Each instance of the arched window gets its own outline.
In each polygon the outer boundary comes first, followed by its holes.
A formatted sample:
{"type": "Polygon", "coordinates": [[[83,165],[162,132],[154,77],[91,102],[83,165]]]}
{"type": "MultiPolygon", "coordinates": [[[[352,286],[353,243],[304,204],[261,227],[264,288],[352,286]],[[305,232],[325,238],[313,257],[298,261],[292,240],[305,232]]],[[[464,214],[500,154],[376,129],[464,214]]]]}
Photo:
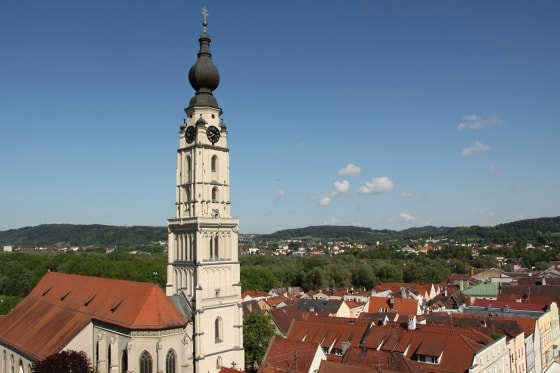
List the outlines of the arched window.
{"type": "Polygon", "coordinates": [[[210,240],[210,259],[217,260],[219,257],[218,237],[211,237],[210,240]]]}
{"type": "Polygon", "coordinates": [[[152,358],[149,352],[148,352],[144,350],[141,355],[140,358],[140,373],[152,373],[152,358]]]}
{"type": "Polygon", "coordinates": [[[121,363],[121,373],[126,373],[128,370],[128,355],[126,347],[122,352],[121,363]]]}
{"type": "Polygon", "coordinates": [[[219,369],[221,368],[223,364],[222,359],[222,358],[223,357],[219,356],[216,361],[216,368],[219,369]]]}
{"type": "Polygon", "coordinates": [[[166,373],[176,373],[176,354],[174,350],[170,349],[167,353],[166,358],[166,373]]]}
{"type": "Polygon", "coordinates": [[[218,188],[216,187],[215,186],[212,190],[212,202],[218,202],[218,188]]]}
{"type": "Polygon", "coordinates": [[[215,154],[211,159],[211,172],[217,172],[218,164],[218,158],[215,154]]]}
{"type": "Polygon", "coordinates": [[[187,174],[186,177],[187,181],[191,181],[192,180],[191,169],[192,171],[191,158],[189,155],[187,155],[186,160],[186,170],[187,174]]]}
{"type": "Polygon", "coordinates": [[[111,346],[110,343],[107,349],[107,371],[110,372],[111,370],[111,346]]]}
{"type": "Polygon", "coordinates": [[[224,341],[223,340],[223,323],[221,317],[217,317],[215,320],[215,341],[216,343],[224,341]]]}

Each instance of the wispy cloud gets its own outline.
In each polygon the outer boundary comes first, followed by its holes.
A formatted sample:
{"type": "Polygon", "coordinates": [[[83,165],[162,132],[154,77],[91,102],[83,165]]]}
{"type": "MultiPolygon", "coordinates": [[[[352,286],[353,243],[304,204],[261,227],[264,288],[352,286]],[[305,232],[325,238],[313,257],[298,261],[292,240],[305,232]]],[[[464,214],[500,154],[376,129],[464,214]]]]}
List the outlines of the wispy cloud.
{"type": "Polygon", "coordinates": [[[332,201],[332,199],[348,193],[350,187],[350,183],[346,180],[336,181],[333,183],[334,190],[328,194],[322,195],[316,198],[319,202],[320,205],[325,206],[329,206],[332,201]]]}
{"type": "Polygon", "coordinates": [[[274,200],[277,201],[283,198],[285,194],[284,190],[280,189],[276,194],[274,200]]]}
{"type": "Polygon", "coordinates": [[[338,170],[338,175],[341,176],[349,176],[351,177],[356,176],[361,172],[361,168],[351,163],[345,167],[341,169],[338,170]]]}
{"type": "Polygon", "coordinates": [[[400,215],[400,217],[404,220],[408,222],[412,222],[416,220],[413,216],[407,213],[401,212],[400,215]]]}
{"type": "Polygon", "coordinates": [[[495,174],[499,172],[499,169],[496,167],[492,165],[490,166],[489,167],[489,171],[491,174],[495,174]]]}
{"type": "Polygon", "coordinates": [[[492,115],[486,118],[481,118],[475,114],[471,114],[473,115],[468,115],[463,117],[457,128],[458,131],[462,131],[466,129],[473,129],[473,130],[482,128],[490,126],[496,124],[502,124],[503,120],[497,115],[492,115]]]}
{"type": "Polygon", "coordinates": [[[476,141],[474,145],[470,146],[471,147],[464,148],[460,151],[463,157],[467,157],[471,156],[476,153],[487,151],[491,149],[491,146],[486,145],[478,141],[476,141]]]}
{"type": "Polygon", "coordinates": [[[390,191],[394,189],[394,184],[388,177],[382,176],[384,177],[377,177],[372,179],[371,181],[367,181],[363,186],[359,188],[358,193],[364,195],[375,195],[384,193],[390,191]]]}
{"type": "Polygon", "coordinates": [[[401,197],[405,198],[409,198],[413,196],[413,193],[408,191],[404,191],[400,193],[401,197]]]}

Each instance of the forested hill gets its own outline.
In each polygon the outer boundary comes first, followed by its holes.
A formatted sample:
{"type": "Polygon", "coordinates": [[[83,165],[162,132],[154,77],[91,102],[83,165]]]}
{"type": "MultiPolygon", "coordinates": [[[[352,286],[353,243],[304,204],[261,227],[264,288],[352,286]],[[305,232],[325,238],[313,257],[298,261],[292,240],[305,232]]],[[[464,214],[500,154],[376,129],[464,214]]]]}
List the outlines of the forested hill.
{"type": "MultiPolygon", "coordinates": [[[[560,240],[560,217],[547,218],[542,218],[522,220],[490,227],[473,226],[469,227],[438,227],[430,226],[406,229],[402,231],[386,230],[375,230],[368,228],[352,226],[331,226],[325,225],[283,230],[267,235],[253,235],[259,239],[264,241],[291,240],[330,240],[372,243],[379,241],[384,242],[390,240],[406,239],[430,236],[434,238],[441,237],[458,240],[480,240],[498,242],[507,242],[515,240],[523,240],[537,242],[556,241],[560,240]]],[[[46,224],[45,225],[0,231],[0,246],[9,245],[20,247],[52,246],[58,244],[69,246],[105,246],[110,247],[143,245],[167,240],[167,227],[135,226],[131,227],[99,225],[46,224]]]]}
{"type": "Polygon", "coordinates": [[[52,246],[58,244],[66,246],[105,246],[109,247],[122,246],[132,246],[148,244],[167,240],[167,227],[136,226],[128,227],[119,226],[97,225],[46,224],[32,227],[26,227],[4,231],[0,231],[0,245],[11,245],[15,247],[25,247],[52,246]]]}
{"type": "Polygon", "coordinates": [[[361,241],[385,241],[391,239],[404,239],[430,236],[435,237],[445,237],[457,240],[489,240],[499,242],[505,242],[515,240],[560,240],[560,217],[544,217],[546,218],[529,219],[488,227],[475,226],[467,227],[440,227],[428,226],[408,229],[400,231],[386,230],[375,230],[368,228],[349,226],[312,226],[304,228],[290,229],[278,231],[273,234],[258,236],[264,240],[296,239],[300,240],[313,239],[323,239],[361,241]]]}

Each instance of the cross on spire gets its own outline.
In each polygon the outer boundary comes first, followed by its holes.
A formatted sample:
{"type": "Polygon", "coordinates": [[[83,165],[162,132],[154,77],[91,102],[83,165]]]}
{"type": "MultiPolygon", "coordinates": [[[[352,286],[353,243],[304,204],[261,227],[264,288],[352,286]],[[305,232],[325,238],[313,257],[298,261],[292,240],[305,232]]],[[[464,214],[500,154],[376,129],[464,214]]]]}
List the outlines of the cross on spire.
{"type": "Polygon", "coordinates": [[[207,21],[208,13],[207,8],[205,7],[203,7],[201,12],[203,16],[203,31],[206,32],[207,21]]]}

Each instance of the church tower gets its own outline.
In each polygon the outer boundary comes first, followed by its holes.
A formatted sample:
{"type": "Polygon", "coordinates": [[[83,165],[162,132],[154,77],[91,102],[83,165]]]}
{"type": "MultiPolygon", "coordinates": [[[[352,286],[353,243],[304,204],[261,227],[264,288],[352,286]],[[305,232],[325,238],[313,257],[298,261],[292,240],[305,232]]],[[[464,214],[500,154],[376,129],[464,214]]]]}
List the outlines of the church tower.
{"type": "Polygon", "coordinates": [[[189,70],[188,79],[195,93],[185,110],[186,118],[179,131],[179,146],[177,153],[175,217],[168,220],[169,243],[168,248],[167,293],[180,303],[193,323],[192,340],[184,342],[192,347],[192,358],[186,365],[194,367],[188,371],[201,372],[216,372],[222,367],[244,369],[240,271],[238,256],[238,220],[230,216],[230,191],[228,133],[225,123],[221,119],[222,112],[212,92],[219,86],[219,72],[211,60],[210,44],[211,40],[207,32],[207,11],[203,8],[203,31],[199,39],[200,44],[197,61],[189,70]]]}

